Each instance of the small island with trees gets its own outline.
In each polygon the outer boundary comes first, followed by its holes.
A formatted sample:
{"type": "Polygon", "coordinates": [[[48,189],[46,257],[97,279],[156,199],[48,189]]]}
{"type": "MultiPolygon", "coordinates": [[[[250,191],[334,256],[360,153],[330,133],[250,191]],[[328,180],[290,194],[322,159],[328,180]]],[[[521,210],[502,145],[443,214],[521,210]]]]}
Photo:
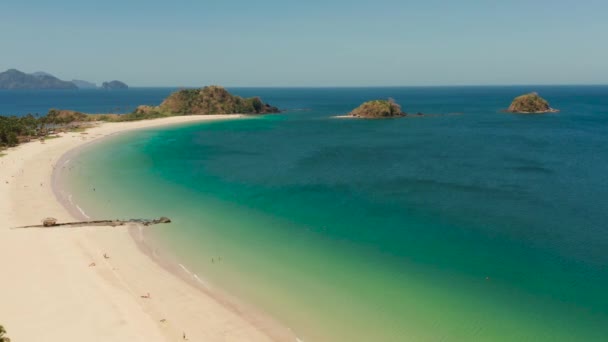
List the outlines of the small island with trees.
{"type": "Polygon", "coordinates": [[[200,89],[186,89],[175,92],[168,97],[158,106],[139,106],[134,113],[138,115],[164,116],[202,114],[202,115],[225,114],[263,114],[280,113],[279,109],[264,102],[258,97],[244,98],[230,94],[226,89],[220,86],[208,86],[200,89]]]}
{"type": "Polygon", "coordinates": [[[366,102],[361,105],[343,117],[361,118],[374,119],[391,118],[395,118],[402,117],[408,115],[402,111],[401,106],[392,99],[387,100],[374,100],[366,102]]]}
{"type": "Polygon", "coordinates": [[[512,113],[527,114],[531,114],[552,113],[559,112],[559,110],[550,107],[549,103],[535,92],[533,92],[528,94],[522,95],[515,98],[506,112],[512,113]]]}

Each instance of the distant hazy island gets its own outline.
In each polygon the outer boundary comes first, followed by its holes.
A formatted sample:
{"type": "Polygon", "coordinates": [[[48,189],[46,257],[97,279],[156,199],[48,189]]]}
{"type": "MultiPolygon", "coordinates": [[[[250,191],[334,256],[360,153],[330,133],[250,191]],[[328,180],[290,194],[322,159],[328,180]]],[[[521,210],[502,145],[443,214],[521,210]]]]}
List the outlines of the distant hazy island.
{"type": "MultiPolygon", "coordinates": [[[[46,72],[35,72],[30,74],[14,69],[10,69],[0,73],[0,89],[98,89],[95,83],[81,80],[64,81],[46,72]]],[[[113,81],[109,82],[104,82],[101,88],[104,89],[127,89],[128,87],[125,83],[118,81],[113,81]]]]}
{"type": "Polygon", "coordinates": [[[279,109],[263,102],[259,97],[244,98],[230,94],[227,90],[219,86],[209,86],[199,89],[185,89],[173,93],[168,97],[158,106],[139,106],[134,113],[139,114],[145,114],[150,115],[155,114],[161,116],[199,114],[257,114],[280,113],[279,109]]]}
{"type": "Polygon", "coordinates": [[[363,118],[371,118],[375,119],[386,118],[391,118],[402,117],[406,115],[402,110],[400,105],[390,98],[389,100],[375,100],[366,102],[361,105],[346,115],[346,117],[363,118]]]}
{"type": "Polygon", "coordinates": [[[101,88],[107,90],[124,89],[128,89],[128,86],[124,83],[120,81],[114,80],[113,81],[107,82],[103,82],[101,88]]]}
{"type": "Polygon", "coordinates": [[[32,74],[27,74],[15,69],[10,69],[0,74],[0,89],[77,89],[77,87],[74,83],[61,80],[47,73],[39,72],[32,74]]]}
{"type": "Polygon", "coordinates": [[[551,108],[549,104],[546,100],[541,97],[535,92],[523,95],[522,95],[515,98],[506,112],[515,113],[528,114],[543,113],[547,113],[558,112],[559,110],[551,108]]]}
{"type": "Polygon", "coordinates": [[[82,80],[72,80],[71,82],[75,85],[80,89],[97,89],[97,85],[94,83],[82,80]]]}

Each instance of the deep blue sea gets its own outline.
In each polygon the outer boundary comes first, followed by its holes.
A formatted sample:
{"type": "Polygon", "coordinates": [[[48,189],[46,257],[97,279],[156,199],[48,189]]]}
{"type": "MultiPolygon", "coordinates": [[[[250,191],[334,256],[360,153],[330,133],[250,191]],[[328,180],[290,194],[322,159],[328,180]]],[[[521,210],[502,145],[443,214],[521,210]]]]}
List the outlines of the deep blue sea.
{"type": "MultiPolygon", "coordinates": [[[[283,114],[246,119],[151,129],[120,135],[89,148],[79,157],[70,176],[74,198],[91,216],[134,217],[170,216],[176,227],[153,232],[182,262],[209,281],[276,317],[307,341],[608,341],[608,86],[517,86],[507,87],[310,88],[235,88],[230,91],[241,96],[261,96],[263,100],[286,110],[283,114]],[[392,97],[409,113],[423,112],[429,115],[386,120],[334,119],[367,100],[392,97]],[[560,113],[536,115],[516,115],[502,112],[516,95],[536,90],[560,113]],[[221,255],[222,263],[210,262],[221,255]],[[98,189],[92,197],[90,187],[98,189]]],[[[94,91],[0,92],[0,113],[44,112],[52,107],[90,112],[128,112],[140,104],[157,104],[173,90],[166,88],[112,92],[94,91]]]]}

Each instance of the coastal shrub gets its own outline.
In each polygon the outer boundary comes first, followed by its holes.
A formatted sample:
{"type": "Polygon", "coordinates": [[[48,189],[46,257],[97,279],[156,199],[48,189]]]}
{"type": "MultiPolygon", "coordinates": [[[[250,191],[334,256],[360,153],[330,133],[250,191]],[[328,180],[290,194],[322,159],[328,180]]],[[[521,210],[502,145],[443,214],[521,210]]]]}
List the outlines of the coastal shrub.
{"type": "Polygon", "coordinates": [[[252,105],[256,113],[260,113],[262,111],[263,105],[263,104],[260,98],[258,97],[254,97],[256,98],[251,99],[252,105]]]}
{"type": "Polygon", "coordinates": [[[19,142],[19,137],[25,137],[37,135],[40,127],[40,121],[30,114],[28,115],[20,117],[12,116],[0,116],[0,147],[7,147],[16,146],[19,142]]]}
{"type": "Polygon", "coordinates": [[[69,124],[74,122],[83,121],[88,121],[88,118],[86,114],[80,112],[68,110],[63,110],[51,109],[47,114],[44,119],[46,123],[60,125],[65,124],[69,124]]]}
{"type": "Polygon", "coordinates": [[[152,112],[145,113],[139,112],[135,112],[127,114],[117,116],[115,120],[113,121],[135,121],[153,119],[166,117],[170,116],[170,115],[156,111],[150,111],[152,112]]]}
{"type": "Polygon", "coordinates": [[[29,114],[21,117],[13,116],[0,116],[0,147],[10,147],[15,146],[20,142],[25,141],[29,141],[31,137],[44,137],[53,129],[66,124],[71,124],[77,121],[90,121],[90,118],[85,114],[72,111],[51,110],[46,116],[39,117],[29,114]]]}

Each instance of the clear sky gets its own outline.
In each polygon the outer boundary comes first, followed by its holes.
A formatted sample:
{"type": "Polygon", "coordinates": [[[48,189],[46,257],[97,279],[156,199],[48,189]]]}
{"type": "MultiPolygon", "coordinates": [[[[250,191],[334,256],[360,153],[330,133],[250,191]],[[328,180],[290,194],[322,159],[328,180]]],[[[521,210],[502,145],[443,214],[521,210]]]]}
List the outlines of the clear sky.
{"type": "Polygon", "coordinates": [[[97,0],[0,0],[0,69],[16,68],[26,72],[47,71],[63,79],[82,79],[97,82],[119,79],[135,86],[198,86],[212,84],[231,86],[350,86],[526,84],[608,84],[608,0],[602,0],[415,0],[196,0],[97,0]]]}

